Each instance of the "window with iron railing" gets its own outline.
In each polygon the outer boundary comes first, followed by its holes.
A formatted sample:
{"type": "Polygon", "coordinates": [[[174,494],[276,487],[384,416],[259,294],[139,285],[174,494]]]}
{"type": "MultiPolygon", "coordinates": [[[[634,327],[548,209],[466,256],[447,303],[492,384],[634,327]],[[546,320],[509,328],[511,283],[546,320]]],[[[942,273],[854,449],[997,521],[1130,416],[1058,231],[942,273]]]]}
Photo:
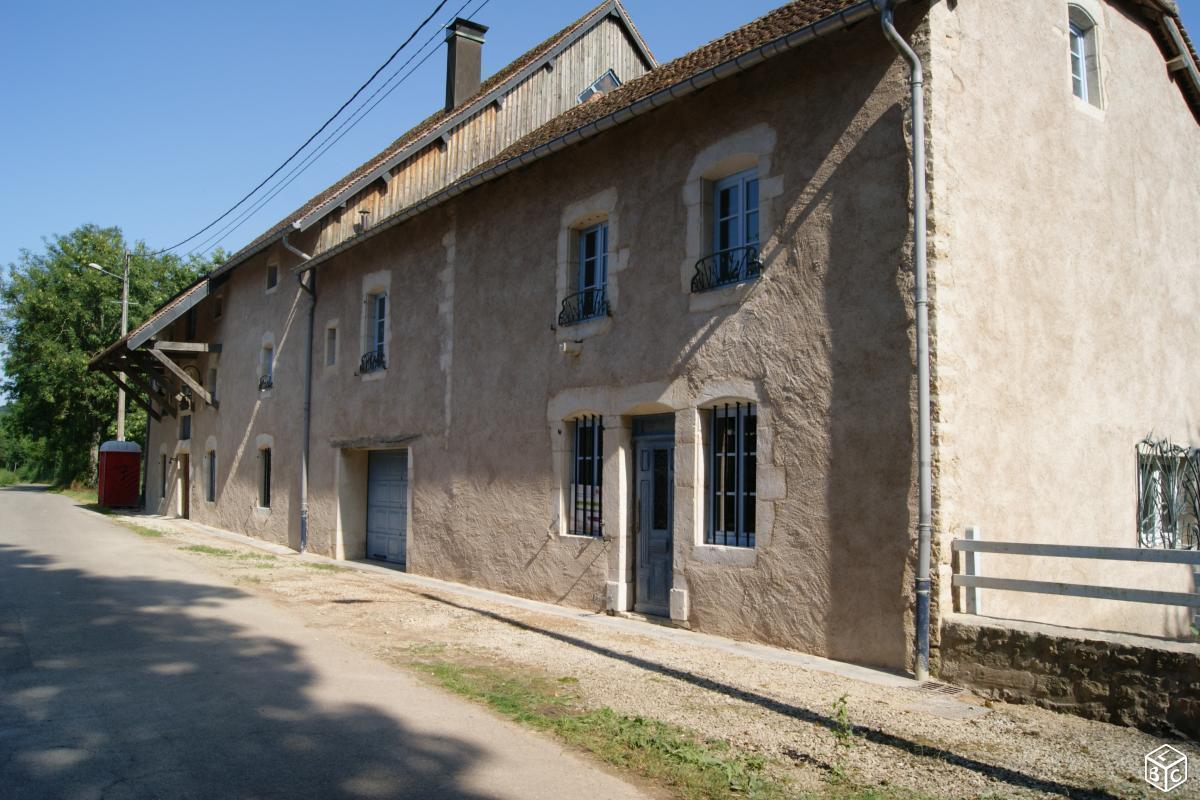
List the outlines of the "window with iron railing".
{"type": "Polygon", "coordinates": [[[387,368],[386,355],[387,296],[382,292],[367,295],[367,308],[366,327],[364,333],[364,352],[360,360],[359,374],[365,374],[387,368]]]}
{"type": "Polygon", "coordinates": [[[269,345],[263,347],[261,352],[260,375],[258,386],[259,392],[264,392],[270,390],[273,386],[274,359],[273,346],[269,345]]]}
{"type": "Polygon", "coordinates": [[[264,508],[271,508],[272,451],[270,448],[264,448],[259,451],[260,463],[259,507],[264,508]]]}
{"type": "Polygon", "coordinates": [[[574,279],[577,291],[564,298],[558,319],[559,326],[568,326],[591,319],[607,316],[610,312],[607,296],[608,250],[608,222],[601,222],[578,232],[578,268],[574,279]]]}
{"type": "Polygon", "coordinates": [[[691,285],[692,292],[700,292],[757,279],[762,273],[762,263],[759,257],[759,183],[756,170],[747,170],[714,182],[712,186],[713,210],[712,231],[712,251],[697,262],[691,285]]]}

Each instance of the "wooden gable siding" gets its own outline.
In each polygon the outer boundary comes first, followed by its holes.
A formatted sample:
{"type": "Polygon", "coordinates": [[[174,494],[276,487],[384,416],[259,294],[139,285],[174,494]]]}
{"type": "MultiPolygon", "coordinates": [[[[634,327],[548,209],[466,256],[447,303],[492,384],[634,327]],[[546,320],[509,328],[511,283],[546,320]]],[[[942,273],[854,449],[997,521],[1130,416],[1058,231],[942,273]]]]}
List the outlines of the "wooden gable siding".
{"type": "Polygon", "coordinates": [[[623,83],[647,72],[647,67],[619,21],[609,15],[557,56],[552,70],[537,69],[506,96],[500,109],[492,102],[448,132],[446,144],[434,143],[391,170],[391,182],[378,180],[348,200],[344,209],[335,210],[319,223],[319,235],[314,254],[324,252],[356,234],[355,225],[363,224],[368,227],[438,191],[505,149],[522,137],[575,105],[578,94],[611,67],[623,83]]]}

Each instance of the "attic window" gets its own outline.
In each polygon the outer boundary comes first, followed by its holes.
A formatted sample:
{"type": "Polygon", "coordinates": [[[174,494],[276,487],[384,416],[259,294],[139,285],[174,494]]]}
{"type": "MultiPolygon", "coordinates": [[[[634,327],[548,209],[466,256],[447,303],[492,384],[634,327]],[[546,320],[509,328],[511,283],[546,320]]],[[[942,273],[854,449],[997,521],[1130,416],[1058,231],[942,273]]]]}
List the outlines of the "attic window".
{"type": "Polygon", "coordinates": [[[612,91],[621,85],[621,82],[612,69],[608,69],[577,96],[578,103],[583,103],[587,101],[597,94],[603,94],[612,91]]]}

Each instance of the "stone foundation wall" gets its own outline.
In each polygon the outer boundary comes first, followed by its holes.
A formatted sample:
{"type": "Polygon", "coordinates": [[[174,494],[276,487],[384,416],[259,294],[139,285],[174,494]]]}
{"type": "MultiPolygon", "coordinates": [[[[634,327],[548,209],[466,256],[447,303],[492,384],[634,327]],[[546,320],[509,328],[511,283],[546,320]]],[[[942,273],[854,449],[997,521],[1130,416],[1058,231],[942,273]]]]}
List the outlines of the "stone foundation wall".
{"type": "Polygon", "coordinates": [[[1027,703],[1092,719],[1132,726],[1156,734],[1179,734],[1200,739],[1200,645],[1119,634],[1063,628],[1041,624],[952,614],[942,621],[939,678],[1006,702],[1027,703]]]}

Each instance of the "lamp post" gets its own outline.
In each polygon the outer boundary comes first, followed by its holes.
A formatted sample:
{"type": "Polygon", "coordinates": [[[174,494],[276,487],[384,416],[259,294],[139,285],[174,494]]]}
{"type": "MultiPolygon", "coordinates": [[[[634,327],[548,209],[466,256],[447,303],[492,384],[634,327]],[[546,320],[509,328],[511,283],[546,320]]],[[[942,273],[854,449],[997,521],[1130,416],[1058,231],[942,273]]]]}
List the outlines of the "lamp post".
{"type": "MultiPolygon", "coordinates": [[[[128,331],[129,277],[130,259],[130,253],[127,248],[124,253],[124,263],[123,276],[119,276],[105,269],[98,264],[90,262],[86,266],[122,281],[121,312],[121,338],[125,337],[128,331]]],[[[125,441],[125,393],[123,388],[118,387],[117,430],[117,441],[125,441]]],[[[118,377],[123,384],[126,378],[125,374],[122,370],[118,377]]]]}

